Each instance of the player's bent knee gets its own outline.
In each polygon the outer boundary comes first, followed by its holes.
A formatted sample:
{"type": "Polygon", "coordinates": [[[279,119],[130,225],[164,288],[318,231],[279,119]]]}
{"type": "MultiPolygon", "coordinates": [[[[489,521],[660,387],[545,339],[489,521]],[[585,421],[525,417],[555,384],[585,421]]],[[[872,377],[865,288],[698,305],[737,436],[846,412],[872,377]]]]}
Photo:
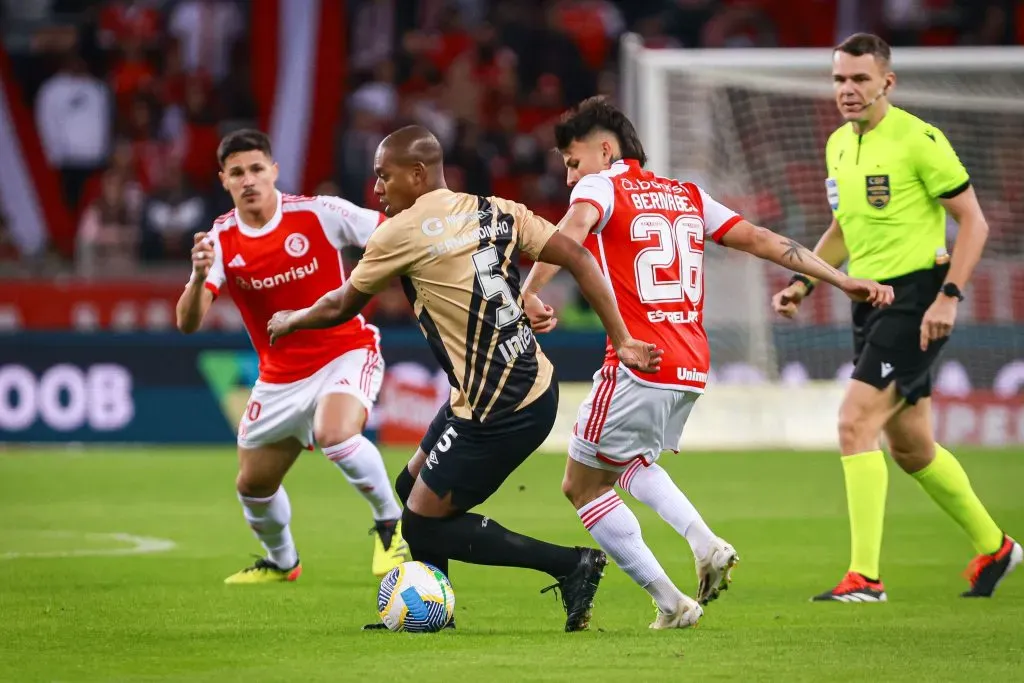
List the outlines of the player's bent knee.
{"type": "Polygon", "coordinates": [[[358,398],[350,394],[344,393],[332,393],[321,399],[314,422],[314,437],[318,445],[322,448],[329,448],[342,443],[362,433],[367,414],[366,408],[358,398]]]}
{"type": "Polygon", "coordinates": [[[570,457],[568,461],[562,483],[562,492],[573,505],[578,509],[611,490],[619,476],[619,471],[601,469],[584,464],[570,457]]]}
{"type": "Polygon", "coordinates": [[[414,482],[407,500],[405,502],[405,509],[421,517],[438,518],[450,516],[458,512],[452,502],[452,495],[450,491],[442,497],[437,495],[421,478],[417,478],[414,482]]]}
{"type": "Polygon", "coordinates": [[[329,448],[343,443],[356,436],[360,435],[362,430],[361,424],[343,422],[317,431],[313,434],[317,444],[322,449],[329,448]]]}
{"type": "Polygon", "coordinates": [[[934,460],[935,454],[935,447],[934,438],[927,417],[923,420],[916,420],[913,415],[908,415],[902,420],[892,421],[884,428],[891,456],[906,473],[914,473],[924,468],[934,460]]]}
{"type": "Polygon", "coordinates": [[[274,495],[280,487],[281,483],[280,479],[275,477],[261,476],[258,473],[248,472],[244,470],[239,472],[236,478],[236,489],[239,494],[246,497],[257,498],[266,498],[274,495]]]}
{"type": "Polygon", "coordinates": [[[562,481],[562,492],[574,507],[578,509],[608,492],[613,486],[603,481],[590,481],[578,477],[574,477],[567,472],[562,481]]]}
{"type": "Polygon", "coordinates": [[[890,443],[889,448],[890,454],[892,458],[903,471],[909,474],[913,474],[928,466],[934,459],[934,444],[922,444],[915,448],[906,449],[897,447],[890,443]]]}

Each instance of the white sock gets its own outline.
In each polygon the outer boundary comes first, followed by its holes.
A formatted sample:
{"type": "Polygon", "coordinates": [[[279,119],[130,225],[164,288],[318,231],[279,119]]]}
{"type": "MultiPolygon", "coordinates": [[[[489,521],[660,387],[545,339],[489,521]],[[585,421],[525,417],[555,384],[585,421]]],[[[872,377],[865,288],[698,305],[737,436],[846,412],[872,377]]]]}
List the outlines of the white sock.
{"type": "Polygon", "coordinates": [[[661,611],[671,615],[677,612],[680,598],[683,594],[679,590],[672,582],[666,574],[644,587],[655,601],[661,611]]]}
{"type": "Polygon", "coordinates": [[[348,480],[364,497],[373,509],[373,516],[376,521],[400,519],[402,513],[390,481],[380,453],[376,446],[360,433],[343,442],[323,449],[323,454],[340,468],[348,480]]]}
{"type": "Polygon", "coordinates": [[[638,520],[613,489],[578,509],[578,514],[585,527],[601,547],[624,572],[652,595],[661,610],[674,613],[681,593],[671,583],[662,567],[644,541],[638,520]],[[666,582],[671,588],[665,589],[666,582]]]}
{"type": "Polygon", "coordinates": [[[701,517],[697,510],[664,469],[655,463],[645,467],[638,458],[620,477],[618,481],[620,487],[654,510],[681,535],[686,538],[696,558],[701,559],[706,557],[716,539],[715,535],[701,517]]]}
{"type": "Polygon", "coordinates": [[[297,564],[298,558],[289,527],[291,512],[290,501],[283,485],[275,494],[267,498],[256,498],[244,496],[239,493],[238,497],[242,505],[245,518],[266,551],[269,559],[281,569],[290,569],[297,564]]]}

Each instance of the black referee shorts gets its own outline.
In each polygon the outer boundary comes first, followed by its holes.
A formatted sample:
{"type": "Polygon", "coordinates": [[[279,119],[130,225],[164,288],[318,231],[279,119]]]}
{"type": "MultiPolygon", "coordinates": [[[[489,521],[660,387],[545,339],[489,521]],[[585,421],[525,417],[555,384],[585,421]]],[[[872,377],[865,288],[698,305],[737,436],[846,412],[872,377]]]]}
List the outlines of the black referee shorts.
{"type": "Polygon", "coordinates": [[[538,398],[526,407],[492,421],[480,422],[456,417],[448,404],[442,407],[433,420],[419,446],[428,456],[419,476],[432,491],[442,498],[451,491],[453,504],[460,510],[468,510],[480,504],[496,492],[512,472],[540,447],[551,431],[555,421],[558,403],[558,384],[552,379],[551,386],[538,398]]]}
{"type": "Polygon", "coordinates": [[[894,303],[886,309],[877,309],[866,303],[853,303],[854,368],[853,378],[884,390],[891,382],[895,382],[897,393],[913,406],[920,398],[931,396],[932,385],[932,367],[948,338],[931,342],[926,351],[920,351],[920,326],[925,312],[935,300],[944,282],[948,269],[948,265],[919,271],[881,282],[894,288],[894,303]]]}

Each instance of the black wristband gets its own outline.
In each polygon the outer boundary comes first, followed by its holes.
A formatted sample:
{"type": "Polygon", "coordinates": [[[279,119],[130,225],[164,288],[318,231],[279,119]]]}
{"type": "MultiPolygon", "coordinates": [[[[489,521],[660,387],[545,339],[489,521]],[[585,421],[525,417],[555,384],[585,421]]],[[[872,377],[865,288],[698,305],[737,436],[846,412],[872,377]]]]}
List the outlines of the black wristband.
{"type": "Polygon", "coordinates": [[[789,282],[790,285],[797,282],[804,284],[806,291],[804,296],[809,296],[815,288],[815,286],[807,276],[798,273],[792,276],[789,282]]]}

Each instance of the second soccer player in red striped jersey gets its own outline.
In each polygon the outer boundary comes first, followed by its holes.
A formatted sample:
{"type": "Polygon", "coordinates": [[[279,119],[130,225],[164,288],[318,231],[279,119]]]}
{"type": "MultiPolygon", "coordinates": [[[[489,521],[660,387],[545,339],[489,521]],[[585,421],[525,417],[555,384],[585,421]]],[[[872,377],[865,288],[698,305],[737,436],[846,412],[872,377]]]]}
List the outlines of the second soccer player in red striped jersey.
{"type": "MultiPolygon", "coordinates": [[[[645,168],[646,154],[629,118],[603,100],[593,97],[565,115],[554,132],[567,169],[567,183],[573,188],[568,211],[558,226],[562,233],[589,248],[611,284],[621,314],[631,334],[656,344],[664,353],[658,372],[648,375],[622,367],[613,353],[607,354],[602,368],[595,374],[592,392],[580,407],[571,438],[563,489],[589,532],[619,567],[651,595],[659,608],[651,629],[682,628],[695,625],[703,614],[702,606],[725,589],[738,555],[734,548],[710,530],[697,511],[657,462],[662,450],[677,450],[687,418],[707,383],[711,357],[703,322],[704,285],[703,252],[709,240],[818,277],[840,288],[852,298],[886,306],[892,299],[892,289],[872,281],[851,279],[794,241],[751,223],[716,201],[695,184],[658,176],[645,168]],[[615,482],[657,512],[687,539],[694,553],[698,577],[697,601],[678,590],[642,539],[640,523],[614,490],[615,482]]],[[[525,307],[535,331],[544,332],[555,326],[554,312],[536,297],[558,268],[538,262],[523,287],[525,307]]]]}

